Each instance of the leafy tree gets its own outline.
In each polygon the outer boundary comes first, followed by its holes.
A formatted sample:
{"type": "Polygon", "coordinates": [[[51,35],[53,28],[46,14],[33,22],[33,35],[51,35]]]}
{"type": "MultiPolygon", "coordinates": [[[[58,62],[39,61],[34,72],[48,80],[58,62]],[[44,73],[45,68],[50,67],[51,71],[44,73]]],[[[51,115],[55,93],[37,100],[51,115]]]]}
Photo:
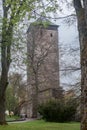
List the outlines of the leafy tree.
{"type": "Polygon", "coordinates": [[[20,100],[24,99],[24,98],[26,94],[26,87],[25,83],[22,78],[22,75],[18,73],[11,73],[13,74],[9,76],[9,84],[12,86],[13,90],[13,95],[18,98],[20,98],[20,100]]]}
{"type": "Polygon", "coordinates": [[[45,13],[43,10],[43,9],[45,10],[47,8],[50,9],[46,11],[50,12],[48,11],[53,11],[53,9],[55,10],[55,3],[50,0],[47,1],[49,4],[48,3],[46,8],[45,8],[44,3],[36,0],[14,0],[16,1],[10,0],[3,0],[2,2],[3,16],[2,20],[1,37],[1,70],[0,87],[0,124],[2,125],[6,124],[5,115],[5,99],[6,101],[5,95],[6,89],[8,85],[8,74],[11,62],[12,62],[11,55],[11,48],[13,41],[13,35],[14,29],[17,25],[18,21],[19,23],[21,19],[22,21],[24,17],[28,15],[28,18],[31,18],[33,15],[33,13],[36,5],[36,9],[41,9],[41,11],[42,15],[46,14],[45,13]],[[52,3],[53,6],[50,7],[50,3],[52,3]],[[40,8],[44,8],[42,9],[40,8]]]}
{"type": "Polygon", "coordinates": [[[26,101],[27,100],[29,99],[26,99],[26,85],[22,78],[22,75],[18,73],[11,73],[13,74],[9,76],[9,85],[6,91],[6,109],[10,110],[8,111],[13,111],[14,113],[15,114],[20,115],[20,111],[21,107],[26,101]]]}
{"type": "Polygon", "coordinates": [[[8,86],[6,93],[6,109],[10,111],[13,111],[14,113],[14,111],[17,106],[18,102],[18,98],[14,96],[13,86],[12,88],[12,86],[8,86]]]}
{"type": "Polygon", "coordinates": [[[41,104],[39,107],[39,113],[42,115],[43,119],[47,120],[45,121],[57,122],[61,122],[72,121],[73,120],[74,122],[75,118],[74,119],[77,107],[77,102],[74,98],[74,100],[71,99],[65,103],[63,102],[65,101],[60,102],[62,101],[50,101],[44,104],[41,104]]]}

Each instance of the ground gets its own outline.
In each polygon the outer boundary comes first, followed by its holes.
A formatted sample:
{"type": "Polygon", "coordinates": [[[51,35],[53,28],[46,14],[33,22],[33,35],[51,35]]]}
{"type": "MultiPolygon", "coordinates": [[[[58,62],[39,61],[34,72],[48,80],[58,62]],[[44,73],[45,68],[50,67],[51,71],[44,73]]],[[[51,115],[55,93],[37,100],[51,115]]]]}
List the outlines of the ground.
{"type": "Polygon", "coordinates": [[[6,126],[0,126],[0,130],[80,130],[80,123],[71,123],[73,122],[69,123],[52,123],[46,122],[42,120],[38,120],[36,121],[31,121],[20,123],[10,123],[6,126]]]}

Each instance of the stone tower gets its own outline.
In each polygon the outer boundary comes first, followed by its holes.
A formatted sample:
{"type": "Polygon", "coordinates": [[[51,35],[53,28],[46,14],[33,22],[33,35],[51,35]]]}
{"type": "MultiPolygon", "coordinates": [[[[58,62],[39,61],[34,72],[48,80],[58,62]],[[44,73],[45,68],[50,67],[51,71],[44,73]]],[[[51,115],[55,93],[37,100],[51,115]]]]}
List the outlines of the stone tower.
{"type": "Polygon", "coordinates": [[[27,34],[27,59],[28,57],[27,72],[28,90],[28,98],[29,100],[27,112],[28,117],[37,117],[37,108],[38,104],[47,102],[48,101],[52,99],[56,99],[59,97],[58,92],[60,87],[59,86],[59,59],[58,40],[58,25],[56,25],[52,23],[48,20],[44,18],[40,18],[34,23],[32,23],[28,29],[27,34]]]}

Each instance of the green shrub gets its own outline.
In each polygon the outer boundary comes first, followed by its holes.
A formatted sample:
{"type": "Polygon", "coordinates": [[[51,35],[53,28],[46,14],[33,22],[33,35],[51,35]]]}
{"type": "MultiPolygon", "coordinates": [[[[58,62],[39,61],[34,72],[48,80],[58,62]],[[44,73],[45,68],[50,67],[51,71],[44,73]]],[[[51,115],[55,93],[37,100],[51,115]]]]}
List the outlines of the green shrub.
{"type": "Polygon", "coordinates": [[[77,107],[75,103],[74,102],[74,106],[72,101],[72,103],[68,103],[71,101],[64,103],[65,102],[55,101],[50,101],[42,105],[40,105],[38,110],[41,115],[43,118],[44,119],[47,121],[56,122],[63,122],[70,121],[74,120],[75,112],[76,114],[76,109],[77,107]]]}

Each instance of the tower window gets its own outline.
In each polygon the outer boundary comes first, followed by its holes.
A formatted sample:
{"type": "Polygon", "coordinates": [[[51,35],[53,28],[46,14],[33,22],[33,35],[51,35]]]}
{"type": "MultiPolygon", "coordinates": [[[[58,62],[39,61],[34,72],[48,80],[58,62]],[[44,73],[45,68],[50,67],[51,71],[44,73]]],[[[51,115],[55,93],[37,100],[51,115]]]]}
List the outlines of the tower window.
{"type": "Polygon", "coordinates": [[[52,37],[53,35],[51,32],[50,36],[52,37]]]}
{"type": "Polygon", "coordinates": [[[40,30],[40,34],[42,37],[43,33],[42,30],[40,30]]]}

